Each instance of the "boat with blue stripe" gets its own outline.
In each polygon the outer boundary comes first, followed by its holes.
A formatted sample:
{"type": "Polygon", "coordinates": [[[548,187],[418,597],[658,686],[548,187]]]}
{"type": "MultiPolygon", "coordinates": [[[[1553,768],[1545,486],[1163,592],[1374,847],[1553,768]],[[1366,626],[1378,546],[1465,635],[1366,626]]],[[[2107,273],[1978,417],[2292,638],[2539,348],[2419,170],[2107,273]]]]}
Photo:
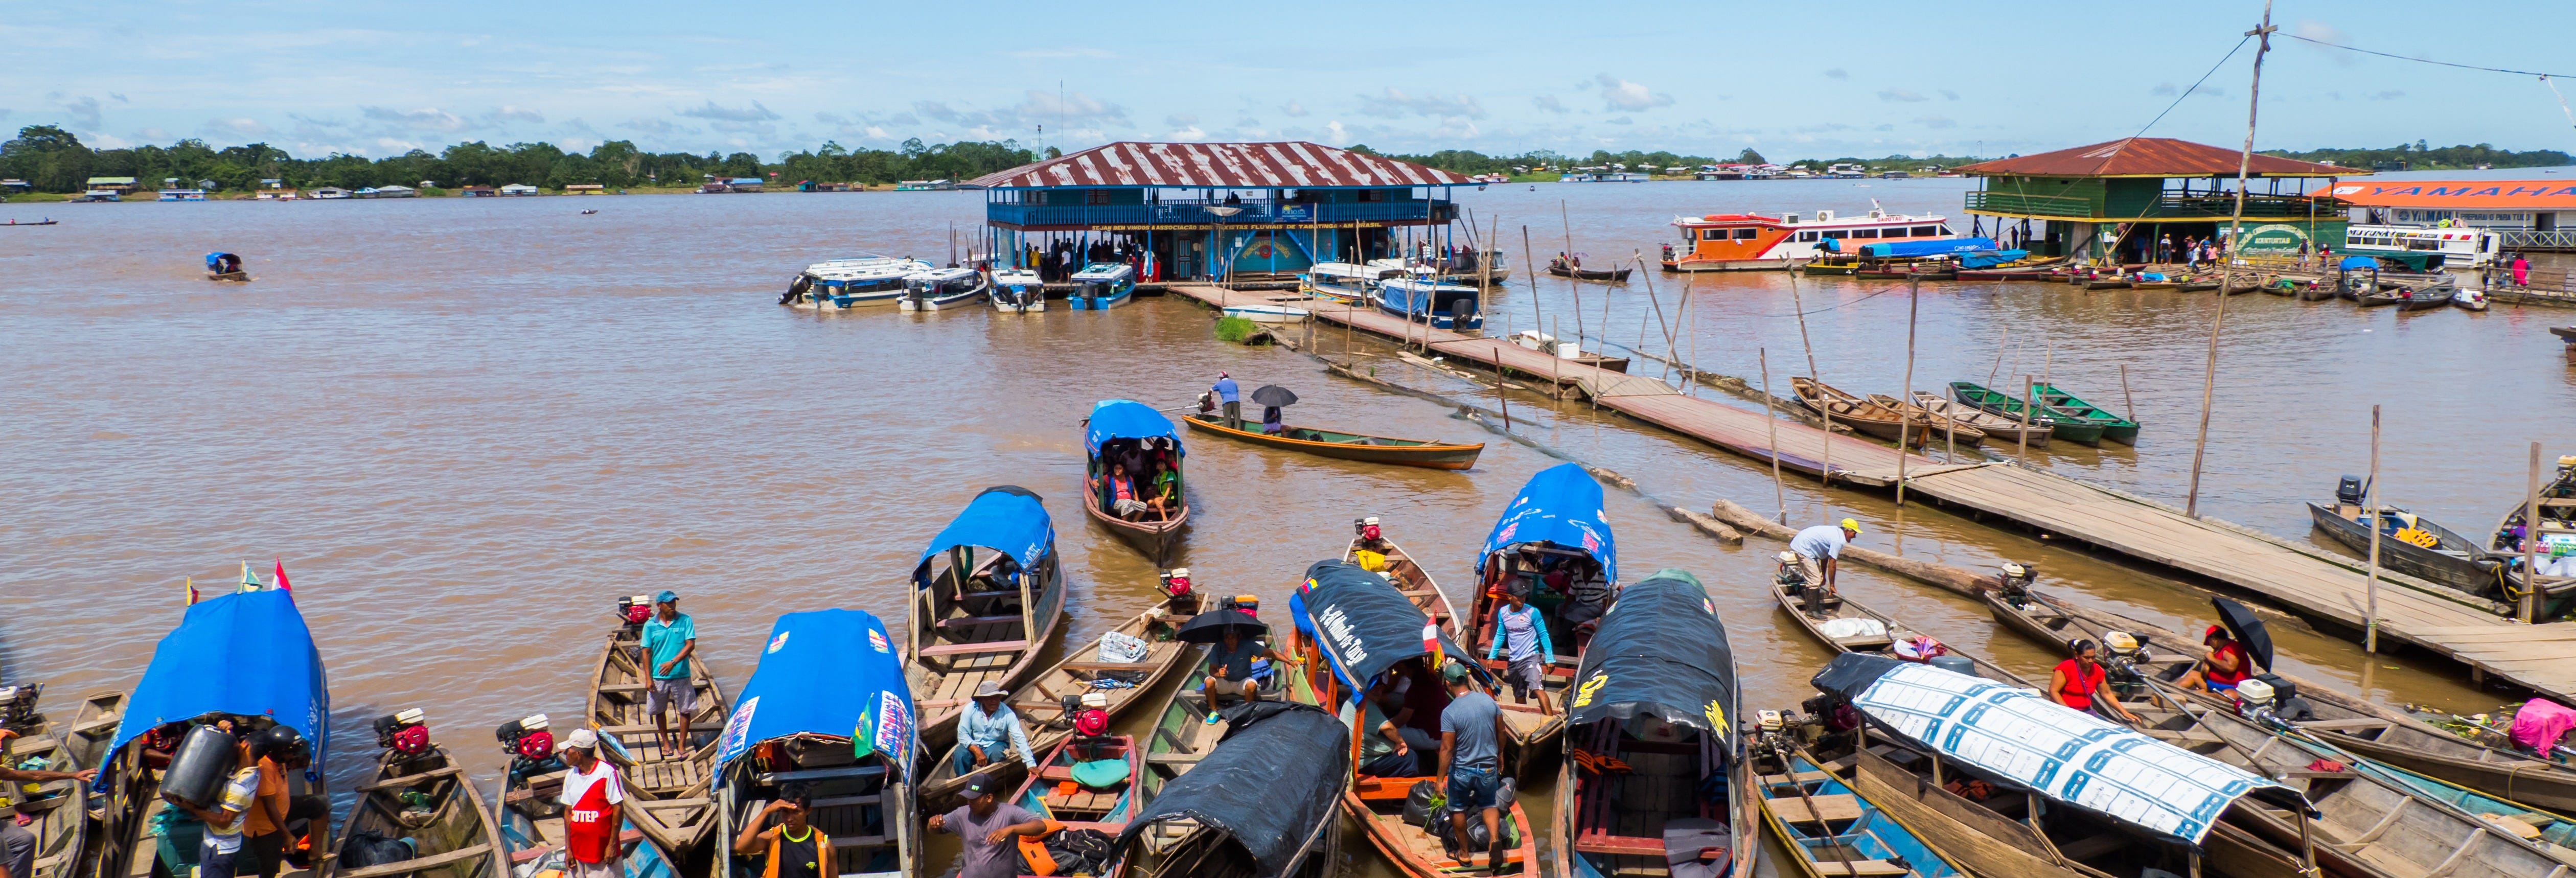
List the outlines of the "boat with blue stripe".
{"type": "Polygon", "coordinates": [[[1136,287],[1134,267],[1124,263],[1092,263],[1071,277],[1079,287],[1067,298],[1072,310],[1105,310],[1126,304],[1132,300],[1136,287]]]}
{"type": "Polygon", "coordinates": [[[1756,788],[1764,822],[1790,855],[1779,871],[1814,878],[1964,878],[1965,872],[1906,826],[1803,755],[1784,755],[1774,750],[1755,757],[1756,770],[1763,778],[1756,788]]]}
{"type": "Polygon", "coordinates": [[[780,304],[818,310],[845,310],[858,307],[894,304],[905,296],[908,279],[915,274],[933,270],[934,265],[918,259],[889,257],[871,254],[815,263],[800,273],[780,300],[780,304]]]}
{"type": "Polygon", "coordinates": [[[1046,309],[1044,285],[1038,272],[1019,268],[996,268],[991,274],[989,297],[995,309],[1007,313],[1021,313],[1042,312],[1046,309]]]}
{"type": "Polygon", "coordinates": [[[1385,278],[1373,292],[1373,300],[1381,311],[1446,330],[1479,330],[1482,326],[1480,292],[1476,287],[1442,283],[1416,274],[1385,278]]]}

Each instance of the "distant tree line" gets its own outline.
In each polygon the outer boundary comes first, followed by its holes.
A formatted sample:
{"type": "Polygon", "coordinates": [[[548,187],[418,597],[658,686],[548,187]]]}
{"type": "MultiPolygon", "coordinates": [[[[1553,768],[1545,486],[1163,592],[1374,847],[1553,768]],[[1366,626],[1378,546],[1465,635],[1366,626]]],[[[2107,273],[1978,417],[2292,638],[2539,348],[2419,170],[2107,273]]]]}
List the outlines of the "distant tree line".
{"type": "Polygon", "coordinates": [[[2336,165],[2367,170],[2384,165],[2399,166],[2414,170],[2441,170],[2473,168],[2481,164],[2501,168],[2565,166],[2576,162],[2567,152],[2555,150],[2514,151],[2498,149],[2486,144],[2430,148],[2426,141],[2419,140],[2413,144],[2376,149],[2321,149],[2305,151],[2265,150],[2263,154],[2311,162],[2330,162],[2336,165]]]}
{"type": "Polygon", "coordinates": [[[0,146],[0,177],[27,180],[37,192],[81,192],[90,177],[132,177],[147,189],[173,177],[187,186],[209,179],[225,190],[257,189],[261,180],[275,179],[292,188],[331,186],[354,189],[431,182],[440,187],[521,183],[555,189],[580,182],[618,188],[654,185],[695,186],[706,176],[767,179],[775,171],[778,181],[888,183],[911,179],[966,179],[1036,161],[1036,154],[1015,142],[924,145],[919,139],[907,140],[896,150],[848,149],[831,142],[816,151],[785,154],[777,163],[765,163],[754,153],[652,153],[624,140],[605,142],[585,153],[569,152],[545,142],[493,146],[481,141],[456,144],[434,154],[418,149],[384,159],[338,153],[303,160],[264,142],[218,149],[196,139],[119,149],[94,149],[58,126],[28,126],[0,146]]]}

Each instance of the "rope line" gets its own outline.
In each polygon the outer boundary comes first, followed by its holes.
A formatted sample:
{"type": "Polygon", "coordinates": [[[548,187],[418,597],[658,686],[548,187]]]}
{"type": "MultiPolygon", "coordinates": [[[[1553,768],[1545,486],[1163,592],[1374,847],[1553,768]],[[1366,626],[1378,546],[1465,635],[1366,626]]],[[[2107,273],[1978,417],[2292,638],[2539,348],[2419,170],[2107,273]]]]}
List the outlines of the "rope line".
{"type": "Polygon", "coordinates": [[[2465,69],[2540,77],[2545,79],[2551,77],[2576,78],[2576,74],[2556,74],[2455,63],[2401,55],[2353,47],[2293,34],[2286,33],[2280,35],[2308,43],[2388,58],[2465,69]]]}

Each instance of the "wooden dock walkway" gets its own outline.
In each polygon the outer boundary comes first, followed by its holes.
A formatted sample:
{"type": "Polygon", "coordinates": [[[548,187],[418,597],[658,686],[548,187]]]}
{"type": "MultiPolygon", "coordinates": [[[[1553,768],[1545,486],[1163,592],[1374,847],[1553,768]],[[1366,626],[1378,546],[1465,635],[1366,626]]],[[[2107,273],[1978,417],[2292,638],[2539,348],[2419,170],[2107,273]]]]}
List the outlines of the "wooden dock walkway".
{"type": "MultiPolygon", "coordinates": [[[[1837,435],[1764,412],[1681,393],[1659,380],[1585,365],[1511,343],[1424,327],[1383,312],[1279,292],[1238,292],[1207,285],[1172,284],[1169,291],[1212,305],[1274,303],[1305,307],[1320,319],[1392,339],[1409,336],[1441,355],[1580,390],[1604,407],[1768,464],[1776,447],[1781,466],[1814,478],[1830,461],[1833,480],[1871,487],[1893,487],[1903,457],[1905,489],[1946,506],[2004,518],[2028,527],[2261,594],[2285,608],[2337,622],[2358,633],[2367,620],[2363,567],[2358,562],[2220,521],[2191,518],[2176,509],[2045,471],[2006,464],[1944,464],[1862,438],[1837,435]]],[[[2472,669],[2565,701],[2576,693],[2576,622],[2523,625],[2497,613],[2497,604],[2383,570],[2378,602],[2381,635],[2456,659],[2472,669]]]]}

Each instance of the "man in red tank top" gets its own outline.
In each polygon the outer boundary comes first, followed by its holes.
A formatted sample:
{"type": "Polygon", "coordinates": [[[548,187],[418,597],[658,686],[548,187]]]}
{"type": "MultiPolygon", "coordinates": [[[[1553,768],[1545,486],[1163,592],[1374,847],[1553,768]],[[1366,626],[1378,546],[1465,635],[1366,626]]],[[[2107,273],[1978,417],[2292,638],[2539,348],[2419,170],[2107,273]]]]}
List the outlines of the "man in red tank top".
{"type": "Polygon", "coordinates": [[[621,780],[612,765],[597,757],[598,737],[592,729],[575,729],[557,748],[571,771],[566,774],[559,800],[565,808],[566,878],[623,878],[622,847],[618,841],[625,823],[619,806],[625,798],[621,780]]]}

